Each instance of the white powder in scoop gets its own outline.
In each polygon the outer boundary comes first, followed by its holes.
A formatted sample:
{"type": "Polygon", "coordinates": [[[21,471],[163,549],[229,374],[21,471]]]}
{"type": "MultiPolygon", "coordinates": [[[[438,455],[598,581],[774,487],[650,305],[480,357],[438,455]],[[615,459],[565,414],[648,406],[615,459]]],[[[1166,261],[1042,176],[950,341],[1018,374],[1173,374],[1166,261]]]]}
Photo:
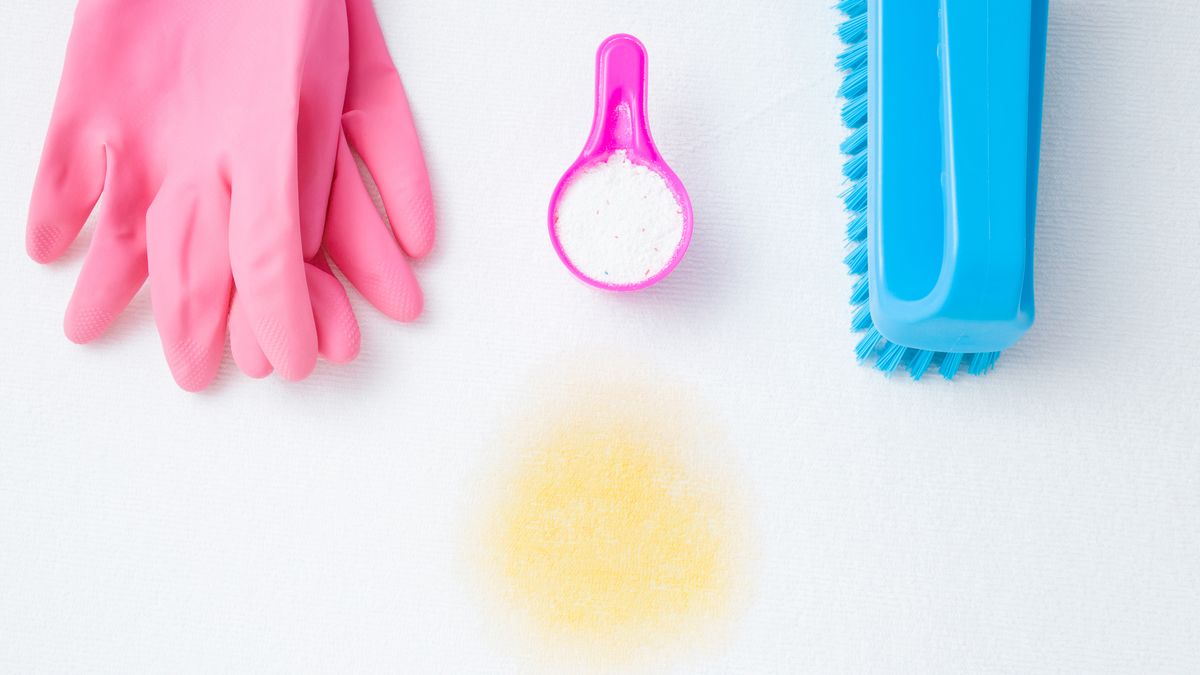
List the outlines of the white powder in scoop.
{"type": "Polygon", "coordinates": [[[683,239],[684,221],[683,209],[663,177],[647,167],[630,162],[625,151],[617,151],[605,161],[582,172],[564,190],[556,210],[556,233],[566,255],[580,272],[594,280],[615,285],[634,285],[653,277],[668,266],[683,239]]]}

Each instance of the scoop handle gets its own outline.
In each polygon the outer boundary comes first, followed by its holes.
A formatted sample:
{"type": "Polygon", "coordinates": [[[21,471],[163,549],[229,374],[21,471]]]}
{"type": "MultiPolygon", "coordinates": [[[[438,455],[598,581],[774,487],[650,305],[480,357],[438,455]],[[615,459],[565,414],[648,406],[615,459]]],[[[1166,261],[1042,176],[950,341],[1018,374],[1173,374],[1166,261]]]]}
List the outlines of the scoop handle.
{"type": "Polygon", "coordinates": [[[623,149],[635,156],[650,160],[660,159],[650,135],[646,111],[648,58],[644,45],[635,37],[623,33],[607,38],[598,49],[596,71],[596,108],[592,131],[584,155],[606,154],[623,149]]]}

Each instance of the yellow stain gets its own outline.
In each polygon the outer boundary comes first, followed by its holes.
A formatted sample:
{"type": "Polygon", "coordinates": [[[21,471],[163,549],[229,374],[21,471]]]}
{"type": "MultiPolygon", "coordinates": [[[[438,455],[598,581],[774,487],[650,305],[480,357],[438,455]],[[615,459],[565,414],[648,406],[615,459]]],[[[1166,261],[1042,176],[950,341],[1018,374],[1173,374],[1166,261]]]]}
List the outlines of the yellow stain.
{"type": "Polygon", "coordinates": [[[733,547],[727,504],[714,476],[704,474],[686,450],[692,431],[679,422],[679,412],[659,402],[612,405],[593,402],[541,423],[522,449],[521,460],[494,515],[492,531],[499,564],[512,598],[543,628],[557,636],[597,643],[645,644],[668,636],[722,612],[731,592],[733,547]]]}

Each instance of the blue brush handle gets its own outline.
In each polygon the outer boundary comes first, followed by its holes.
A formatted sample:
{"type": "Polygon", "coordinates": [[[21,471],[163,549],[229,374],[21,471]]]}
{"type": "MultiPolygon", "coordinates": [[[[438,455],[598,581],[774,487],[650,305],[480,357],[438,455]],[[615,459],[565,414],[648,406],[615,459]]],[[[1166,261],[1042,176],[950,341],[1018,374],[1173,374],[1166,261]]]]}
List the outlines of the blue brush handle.
{"type": "Polygon", "coordinates": [[[981,307],[990,307],[1002,315],[989,318],[1001,319],[1018,311],[1025,287],[1027,238],[1032,232],[1026,223],[1030,84],[1031,3],[1010,0],[941,0],[939,54],[942,70],[942,86],[945,222],[947,228],[942,272],[935,294],[941,296],[944,313],[970,317],[981,307]]]}
{"type": "Polygon", "coordinates": [[[867,227],[870,318],[878,332],[890,343],[935,352],[987,353],[1009,348],[1034,322],[1033,245],[1048,0],[869,0],[867,227]]]}

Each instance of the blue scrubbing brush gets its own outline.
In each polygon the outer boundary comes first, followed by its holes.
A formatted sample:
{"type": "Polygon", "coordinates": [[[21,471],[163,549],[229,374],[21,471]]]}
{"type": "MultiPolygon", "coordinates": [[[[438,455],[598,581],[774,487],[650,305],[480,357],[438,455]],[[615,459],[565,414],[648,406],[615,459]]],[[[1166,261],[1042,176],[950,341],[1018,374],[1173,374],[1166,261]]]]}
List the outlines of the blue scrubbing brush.
{"type": "Polygon", "coordinates": [[[848,157],[842,169],[850,186],[841,196],[849,215],[847,267],[856,280],[851,293],[854,331],[865,333],[855,351],[860,362],[872,361],[888,375],[904,367],[917,381],[933,367],[950,380],[964,367],[974,376],[993,369],[1000,354],[1029,328],[1033,320],[1032,256],[1048,0],[1008,0],[1004,3],[982,3],[975,0],[842,0],[837,6],[846,16],[837,33],[845,46],[836,63],[846,75],[838,93],[843,98],[842,119],[850,133],[840,147],[848,157]]]}

